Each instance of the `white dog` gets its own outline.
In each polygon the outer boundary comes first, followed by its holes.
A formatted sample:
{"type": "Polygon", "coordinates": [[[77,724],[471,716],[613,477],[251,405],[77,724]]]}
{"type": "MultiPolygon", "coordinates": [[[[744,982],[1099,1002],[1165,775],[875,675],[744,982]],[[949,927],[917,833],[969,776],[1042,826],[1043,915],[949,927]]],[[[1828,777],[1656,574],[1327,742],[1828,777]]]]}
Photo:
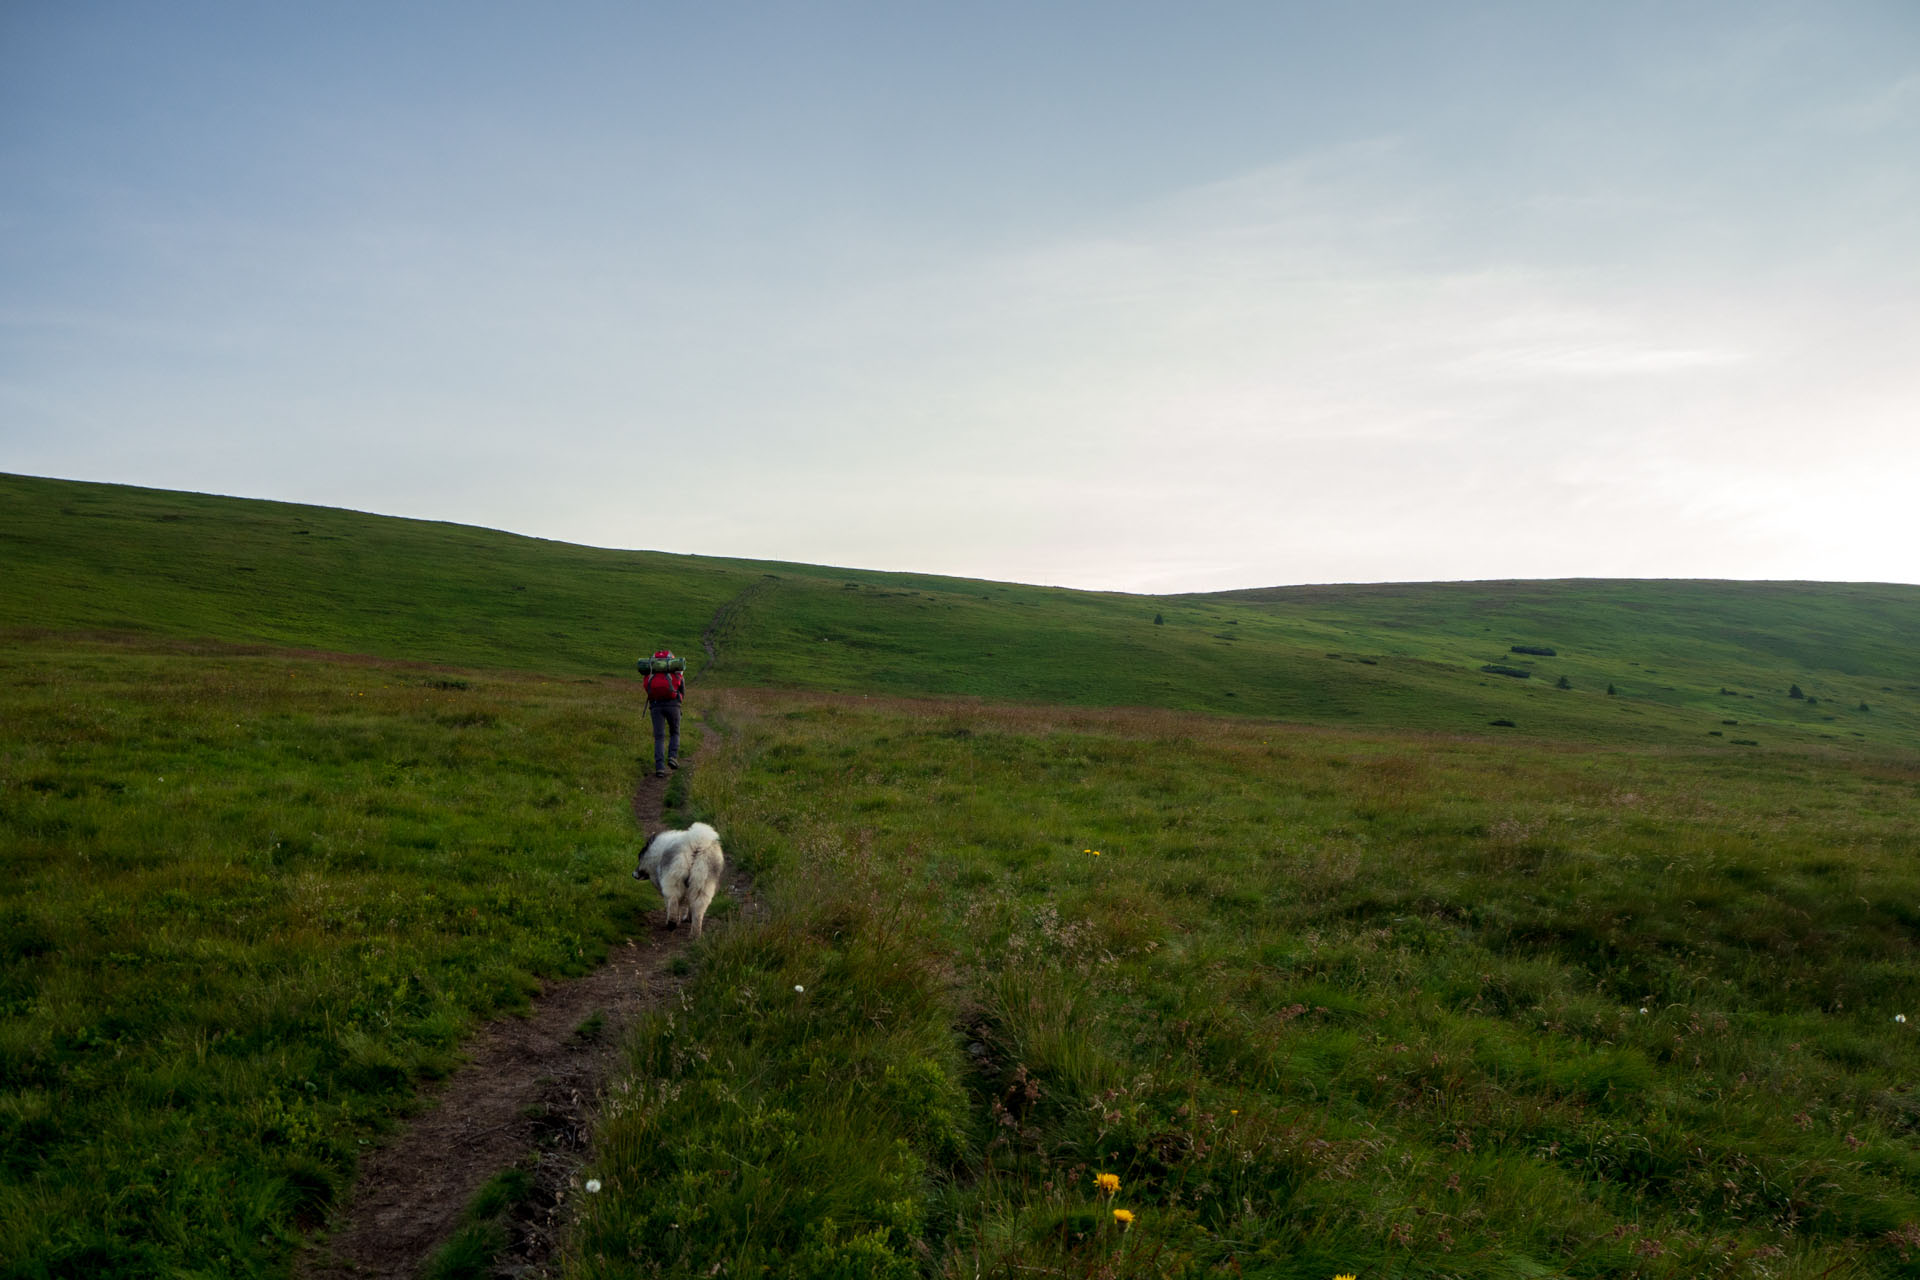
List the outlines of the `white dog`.
{"type": "Polygon", "coordinates": [[[726,860],[716,831],[707,824],[696,822],[686,830],[666,830],[652,837],[642,851],[634,878],[652,880],[665,902],[667,929],[673,930],[682,919],[689,921],[693,938],[701,937],[705,915],[718,887],[726,860]]]}

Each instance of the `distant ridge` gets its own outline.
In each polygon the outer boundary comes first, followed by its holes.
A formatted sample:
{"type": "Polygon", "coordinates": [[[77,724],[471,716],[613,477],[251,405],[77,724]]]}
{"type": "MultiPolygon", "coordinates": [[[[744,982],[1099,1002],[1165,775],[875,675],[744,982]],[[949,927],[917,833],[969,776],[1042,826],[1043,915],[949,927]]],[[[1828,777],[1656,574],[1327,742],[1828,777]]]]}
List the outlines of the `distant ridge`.
{"type": "Polygon", "coordinates": [[[0,627],[16,633],[279,646],[570,676],[624,677],[635,655],[663,644],[701,662],[704,637],[717,647],[701,678],[743,685],[1077,705],[1136,705],[1320,723],[1482,733],[1502,718],[1523,735],[1572,740],[1701,741],[1733,719],[1764,745],[1920,745],[1920,587],[1892,584],[1581,579],[1291,586],[1153,597],[796,564],[590,548],[477,528],[294,504],[0,475],[0,627]],[[1484,674],[1516,645],[1553,648],[1522,682],[1484,674]]]}

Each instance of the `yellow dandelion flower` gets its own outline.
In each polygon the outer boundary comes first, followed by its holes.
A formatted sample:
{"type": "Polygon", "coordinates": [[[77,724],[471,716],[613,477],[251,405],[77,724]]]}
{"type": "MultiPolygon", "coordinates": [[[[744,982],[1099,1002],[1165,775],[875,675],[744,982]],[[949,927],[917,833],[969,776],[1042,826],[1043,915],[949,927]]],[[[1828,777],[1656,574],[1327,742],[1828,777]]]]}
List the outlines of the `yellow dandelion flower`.
{"type": "Polygon", "coordinates": [[[1357,1280],[1357,1277],[1352,1273],[1342,1273],[1335,1276],[1332,1280],[1357,1280]]]}
{"type": "Polygon", "coordinates": [[[1116,1194],[1120,1186],[1120,1181],[1117,1175],[1109,1173],[1101,1173],[1096,1176],[1095,1181],[1102,1194],[1110,1196],[1116,1194]]]}
{"type": "Polygon", "coordinates": [[[1129,1210],[1123,1209],[1113,1209],[1113,1214],[1114,1220],[1124,1227],[1130,1226],[1134,1216],[1129,1210]]]}

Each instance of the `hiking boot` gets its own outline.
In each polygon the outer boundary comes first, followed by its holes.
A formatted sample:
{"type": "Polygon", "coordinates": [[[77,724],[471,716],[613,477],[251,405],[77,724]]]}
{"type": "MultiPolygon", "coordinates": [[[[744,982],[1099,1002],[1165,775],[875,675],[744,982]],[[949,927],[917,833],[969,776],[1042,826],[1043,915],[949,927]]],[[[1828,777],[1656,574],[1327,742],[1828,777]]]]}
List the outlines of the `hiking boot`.
{"type": "Polygon", "coordinates": [[[668,776],[667,771],[665,768],[660,768],[655,771],[654,777],[659,778],[664,778],[668,776]]]}
{"type": "Polygon", "coordinates": [[[680,766],[677,757],[670,756],[667,762],[669,769],[677,770],[680,766]]]}

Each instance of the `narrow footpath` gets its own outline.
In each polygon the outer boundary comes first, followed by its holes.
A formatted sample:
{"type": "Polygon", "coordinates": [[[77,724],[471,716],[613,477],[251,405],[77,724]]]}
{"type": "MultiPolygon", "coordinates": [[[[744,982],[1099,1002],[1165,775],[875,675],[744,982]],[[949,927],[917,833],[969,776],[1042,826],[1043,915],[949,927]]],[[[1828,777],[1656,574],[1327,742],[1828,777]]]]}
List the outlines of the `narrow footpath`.
{"type": "MultiPolygon", "coordinates": [[[[585,1161],[602,1090],[618,1067],[626,1031],[641,1013],[664,1005],[681,981],[669,973],[670,962],[688,945],[686,931],[665,932],[659,911],[649,908],[646,932],[614,947],[605,964],[581,978],[547,983],[525,1016],[507,1016],[486,1025],[465,1046],[468,1061],[443,1082],[424,1091],[422,1110],[363,1160],[351,1198],[335,1216],[329,1234],[312,1241],[295,1272],[309,1280],[412,1280],[456,1230],[475,1193],[494,1175],[517,1164],[532,1171],[536,1190],[508,1219],[509,1247],[496,1263],[496,1275],[546,1277],[570,1214],[568,1202],[585,1161]]],[[[662,815],[667,782],[645,771],[631,803],[643,840],[665,826],[662,815]]],[[[751,888],[730,866],[725,886],[738,918],[751,904],[751,888]]]]}

